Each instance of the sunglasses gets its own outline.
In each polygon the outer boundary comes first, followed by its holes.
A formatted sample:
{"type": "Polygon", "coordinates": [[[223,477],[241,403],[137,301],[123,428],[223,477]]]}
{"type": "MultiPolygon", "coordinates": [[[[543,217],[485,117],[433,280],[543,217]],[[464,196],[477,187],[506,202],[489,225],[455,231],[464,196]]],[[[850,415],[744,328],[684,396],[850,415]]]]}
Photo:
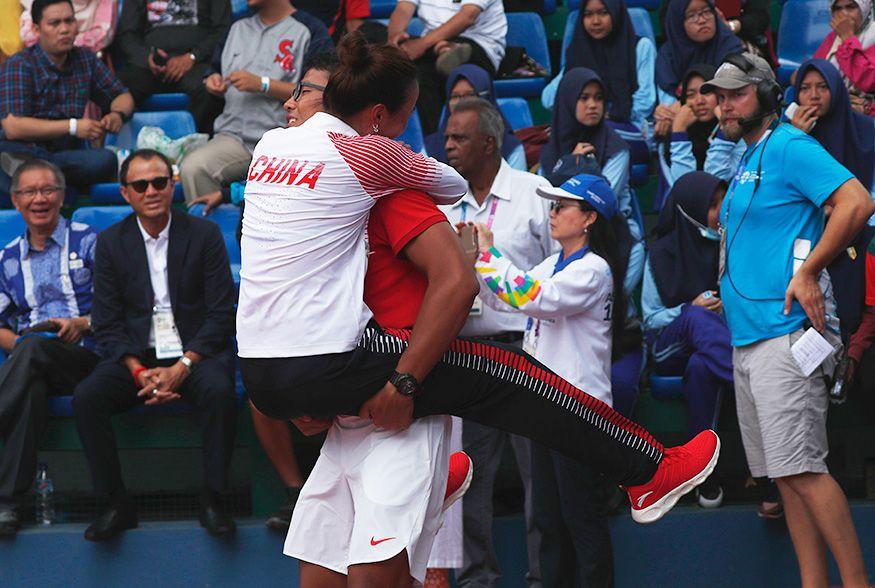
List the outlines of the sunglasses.
{"type": "Polygon", "coordinates": [[[292,94],[292,98],[296,101],[300,99],[302,95],[304,88],[310,88],[322,92],[325,90],[325,86],[320,85],[308,82],[299,82],[296,86],[292,94]]]}
{"type": "MultiPolygon", "coordinates": [[[[553,201],[550,205],[550,211],[553,211],[557,213],[561,212],[562,209],[569,206],[573,207],[576,205],[571,205],[564,203],[560,201],[553,201]]],[[[577,205],[577,207],[582,209],[581,205],[577,205]]]]}
{"type": "Polygon", "coordinates": [[[162,190],[166,188],[171,178],[168,176],[155,177],[157,178],[138,180],[130,182],[126,182],[125,185],[131,188],[138,193],[144,193],[148,188],[150,184],[157,190],[162,190]]]}

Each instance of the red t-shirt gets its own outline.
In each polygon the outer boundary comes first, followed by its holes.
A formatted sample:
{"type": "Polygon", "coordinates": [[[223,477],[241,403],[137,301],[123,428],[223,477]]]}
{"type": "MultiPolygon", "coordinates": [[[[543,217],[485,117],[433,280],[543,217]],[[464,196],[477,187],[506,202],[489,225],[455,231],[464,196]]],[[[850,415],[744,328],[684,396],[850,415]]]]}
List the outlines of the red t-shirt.
{"type": "Polygon", "coordinates": [[[377,323],[387,328],[409,328],[413,326],[420,309],[428,284],[426,277],[410,262],[401,255],[402,250],[413,239],[435,224],[447,221],[446,217],[437,207],[432,199],[420,191],[405,190],[380,199],[371,211],[368,224],[369,256],[364,288],[364,301],[371,310],[377,323]]]}

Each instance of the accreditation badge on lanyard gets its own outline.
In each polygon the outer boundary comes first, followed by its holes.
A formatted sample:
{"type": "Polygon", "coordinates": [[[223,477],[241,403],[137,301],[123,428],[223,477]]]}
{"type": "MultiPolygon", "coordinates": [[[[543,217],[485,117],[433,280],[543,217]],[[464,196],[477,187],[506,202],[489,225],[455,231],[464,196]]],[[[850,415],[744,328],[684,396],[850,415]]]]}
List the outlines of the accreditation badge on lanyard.
{"type": "Polygon", "coordinates": [[[153,309],[152,317],[155,339],[155,347],[156,359],[172,359],[179,358],[183,353],[182,343],[177,330],[172,312],[172,310],[159,308],[156,305],[153,309]]]}
{"type": "MultiPolygon", "coordinates": [[[[484,302],[478,297],[475,298],[469,311],[469,317],[481,316],[483,313],[484,302]]],[[[494,221],[498,204],[498,198],[493,195],[492,198],[492,204],[486,226],[491,229],[494,221]]],[[[462,210],[460,219],[462,223],[467,221],[467,203],[464,202],[461,204],[462,210]]]]}

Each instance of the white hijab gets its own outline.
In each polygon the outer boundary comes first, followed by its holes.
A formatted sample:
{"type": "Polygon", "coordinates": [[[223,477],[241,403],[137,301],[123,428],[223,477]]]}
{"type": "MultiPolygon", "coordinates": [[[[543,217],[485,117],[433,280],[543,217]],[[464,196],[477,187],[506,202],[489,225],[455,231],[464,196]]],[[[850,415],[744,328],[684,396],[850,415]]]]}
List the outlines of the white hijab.
{"type": "MultiPolygon", "coordinates": [[[[854,0],[861,12],[863,18],[859,32],[855,34],[863,49],[867,49],[875,44],[875,18],[873,18],[873,0],[854,0]]],[[[836,53],[842,42],[840,37],[836,35],[833,43],[826,57],[841,73],[845,83],[851,93],[858,95],[864,94],[853,85],[853,84],[842,71],[836,58],[836,53]]],[[[830,8],[834,5],[837,0],[830,0],[830,8]]]]}

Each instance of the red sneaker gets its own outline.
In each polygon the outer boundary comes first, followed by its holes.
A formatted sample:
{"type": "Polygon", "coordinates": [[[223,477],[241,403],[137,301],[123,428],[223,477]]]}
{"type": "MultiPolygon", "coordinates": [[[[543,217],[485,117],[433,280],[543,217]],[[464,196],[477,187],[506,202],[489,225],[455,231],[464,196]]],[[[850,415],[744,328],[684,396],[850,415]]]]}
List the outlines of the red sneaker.
{"type": "Polygon", "coordinates": [[[625,488],[630,500],[632,518],[640,524],[656,522],[675,505],[679,498],[706,480],[715,468],[720,450],[720,439],[713,430],[706,430],[684,445],[666,449],[654,477],[646,484],[625,488]]]}
{"type": "Polygon", "coordinates": [[[470,486],[473,476],[473,463],[470,457],[464,451],[452,453],[449,459],[449,466],[448,479],[443,506],[445,512],[451,505],[462,497],[470,486]]]}

